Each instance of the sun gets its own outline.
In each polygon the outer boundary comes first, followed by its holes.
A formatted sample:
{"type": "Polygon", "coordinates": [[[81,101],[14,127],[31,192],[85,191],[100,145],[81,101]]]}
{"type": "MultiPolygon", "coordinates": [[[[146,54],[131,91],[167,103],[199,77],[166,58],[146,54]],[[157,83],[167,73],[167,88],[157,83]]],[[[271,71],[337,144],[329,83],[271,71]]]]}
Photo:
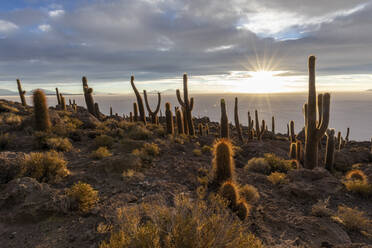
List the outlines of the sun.
{"type": "Polygon", "coordinates": [[[281,92],[286,91],[285,87],[285,83],[279,75],[284,72],[280,71],[258,70],[256,71],[247,71],[244,79],[240,81],[239,86],[239,91],[246,93],[268,93],[281,92]]]}

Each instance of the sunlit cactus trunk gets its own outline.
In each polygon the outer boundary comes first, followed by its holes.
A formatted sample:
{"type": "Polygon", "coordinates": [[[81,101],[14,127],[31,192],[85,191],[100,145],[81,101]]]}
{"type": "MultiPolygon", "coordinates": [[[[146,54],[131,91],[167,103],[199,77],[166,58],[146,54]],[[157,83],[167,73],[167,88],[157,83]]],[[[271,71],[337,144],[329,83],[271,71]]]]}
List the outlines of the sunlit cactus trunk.
{"type": "Polygon", "coordinates": [[[17,81],[17,86],[21,101],[21,103],[23,106],[27,106],[26,100],[25,97],[26,91],[23,90],[22,87],[21,83],[19,79],[15,80],[17,81]]]}
{"type": "Polygon", "coordinates": [[[145,113],[144,106],[142,99],[142,98],[134,83],[134,76],[131,76],[131,81],[130,79],[131,85],[132,87],[136,96],[138,107],[139,114],[138,119],[139,117],[138,121],[142,121],[146,126],[146,117],[145,113]]]}
{"type": "Polygon", "coordinates": [[[51,124],[49,116],[49,114],[46,97],[44,92],[42,90],[38,89],[33,92],[34,116],[36,130],[41,131],[47,131],[51,128],[51,124]]]}
{"type": "Polygon", "coordinates": [[[229,127],[227,114],[225,100],[223,99],[222,98],[220,103],[221,107],[221,113],[220,130],[220,137],[223,138],[229,139],[229,127]]]}
{"type": "Polygon", "coordinates": [[[184,128],[184,133],[187,134],[189,133],[188,128],[188,123],[186,119],[186,114],[187,116],[186,112],[186,109],[183,107],[181,107],[182,111],[183,122],[184,128]]]}
{"type": "Polygon", "coordinates": [[[148,112],[150,116],[151,121],[153,124],[157,124],[157,115],[160,109],[161,101],[161,96],[160,92],[157,93],[158,97],[157,106],[155,110],[156,111],[152,111],[149,104],[146,90],[143,91],[144,94],[145,104],[148,112]]]}
{"type": "Polygon", "coordinates": [[[235,126],[237,131],[238,137],[241,142],[243,142],[243,138],[242,131],[239,120],[238,107],[238,99],[236,96],[235,99],[234,114],[235,126]]]}
{"type": "Polygon", "coordinates": [[[328,171],[333,172],[334,168],[334,159],[335,143],[335,139],[334,135],[335,133],[334,129],[329,129],[326,131],[327,139],[326,149],[325,158],[325,167],[328,171]]]}
{"type": "Polygon", "coordinates": [[[305,114],[306,112],[305,141],[305,153],[304,164],[305,168],[312,169],[318,166],[318,147],[320,139],[321,139],[328,127],[329,122],[330,104],[330,93],[325,93],[322,97],[322,107],[320,111],[321,113],[321,121],[317,122],[317,111],[315,79],[315,56],[310,56],[308,65],[309,67],[309,85],[308,100],[306,109],[305,114]]]}
{"type": "Polygon", "coordinates": [[[133,117],[133,113],[131,111],[130,114],[129,121],[132,122],[134,121],[133,117]]]}
{"type": "Polygon", "coordinates": [[[62,94],[60,94],[60,98],[62,110],[66,111],[67,109],[65,98],[62,94]]]}
{"type": "Polygon", "coordinates": [[[290,144],[290,148],[289,155],[290,159],[296,159],[296,151],[297,151],[296,147],[296,143],[292,143],[290,144]]]}
{"type": "Polygon", "coordinates": [[[185,109],[185,113],[184,118],[187,123],[188,128],[188,132],[187,133],[185,129],[185,133],[191,135],[195,135],[194,125],[193,124],[192,113],[194,102],[194,98],[190,98],[189,100],[188,91],[188,81],[187,74],[184,74],[183,77],[183,86],[184,100],[182,100],[180,93],[181,92],[177,89],[176,93],[179,104],[185,109]]]}

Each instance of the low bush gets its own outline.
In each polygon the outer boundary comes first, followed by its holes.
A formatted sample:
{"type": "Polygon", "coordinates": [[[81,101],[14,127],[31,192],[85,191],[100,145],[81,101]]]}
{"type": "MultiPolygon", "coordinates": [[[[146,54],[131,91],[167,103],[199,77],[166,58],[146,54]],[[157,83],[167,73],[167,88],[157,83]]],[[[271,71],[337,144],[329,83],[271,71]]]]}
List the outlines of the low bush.
{"type": "Polygon", "coordinates": [[[140,149],[136,149],[132,151],[132,154],[141,158],[142,161],[147,162],[152,162],[154,158],[160,154],[160,150],[156,143],[147,143],[140,149]]]}
{"type": "Polygon", "coordinates": [[[56,137],[54,138],[47,138],[45,142],[46,142],[46,146],[50,149],[67,152],[72,150],[73,147],[68,138],[64,138],[56,137]]]}
{"type": "Polygon", "coordinates": [[[271,170],[271,168],[269,164],[266,160],[265,158],[259,158],[255,157],[251,159],[250,159],[246,165],[245,165],[244,169],[248,171],[251,171],[264,174],[270,174],[271,170]]]}
{"type": "Polygon", "coordinates": [[[246,202],[252,204],[258,201],[260,197],[259,193],[256,187],[252,186],[252,185],[247,184],[240,188],[240,196],[246,200],[246,202]]]}
{"type": "Polygon", "coordinates": [[[67,192],[70,201],[71,207],[73,210],[77,210],[83,213],[87,213],[88,212],[93,208],[95,207],[99,199],[98,196],[98,191],[94,190],[89,184],[85,183],[79,181],[79,182],[74,184],[67,192]]]}
{"type": "Polygon", "coordinates": [[[91,157],[94,159],[102,159],[106,157],[112,156],[112,153],[105,147],[99,147],[98,149],[92,152],[91,157]]]}
{"type": "Polygon", "coordinates": [[[277,172],[273,172],[268,176],[267,177],[267,178],[271,183],[275,185],[279,184],[283,184],[287,183],[286,173],[285,175],[285,173],[277,172]]]}
{"type": "Polygon", "coordinates": [[[353,231],[370,231],[372,227],[372,222],[365,215],[365,213],[355,208],[355,209],[344,206],[338,206],[338,212],[337,210],[336,220],[343,224],[348,230],[353,231]]]}
{"type": "Polygon", "coordinates": [[[95,137],[94,141],[95,145],[97,148],[101,147],[105,147],[110,148],[113,146],[114,142],[114,138],[113,138],[110,136],[103,134],[102,135],[95,137]]]}
{"type": "Polygon", "coordinates": [[[148,140],[151,136],[152,135],[150,131],[146,129],[146,127],[141,124],[137,124],[130,127],[128,131],[128,137],[135,140],[148,140]]]}
{"type": "Polygon", "coordinates": [[[202,155],[202,151],[199,149],[194,149],[193,152],[194,155],[197,156],[201,156],[202,155]]]}

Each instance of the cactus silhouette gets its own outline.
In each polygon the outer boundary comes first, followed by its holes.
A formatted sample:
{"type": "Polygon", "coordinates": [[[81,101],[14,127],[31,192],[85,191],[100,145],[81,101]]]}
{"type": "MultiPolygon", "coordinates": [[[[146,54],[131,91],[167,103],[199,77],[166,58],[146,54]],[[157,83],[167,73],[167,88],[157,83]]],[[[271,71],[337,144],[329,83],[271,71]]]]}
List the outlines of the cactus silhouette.
{"type": "Polygon", "coordinates": [[[188,128],[188,124],[186,118],[187,112],[186,114],[186,109],[183,107],[181,107],[182,111],[183,122],[184,128],[184,133],[187,134],[189,133],[188,128]]]}
{"type": "Polygon", "coordinates": [[[110,117],[114,116],[113,115],[113,110],[111,104],[110,106],[110,117]]]}
{"type": "Polygon", "coordinates": [[[220,130],[220,137],[223,138],[229,139],[229,128],[228,119],[227,115],[226,108],[225,100],[223,99],[222,98],[220,103],[221,105],[221,113],[220,130]]]}
{"type": "Polygon", "coordinates": [[[173,119],[173,115],[171,111],[171,107],[169,102],[168,102],[165,104],[166,108],[165,114],[166,116],[166,130],[167,134],[174,134],[174,128],[173,119]]]}
{"type": "Polygon", "coordinates": [[[262,140],[263,135],[266,130],[266,124],[264,120],[262,120],[262,125],[260,129],[260,125],[258,116],[258,112],[259,111],[255,110],[255,124],[256,126],[255,133],[258,140],[262,140]]]}
{"type": "Polygon", "coordinates": [[[134,92],[136,96],[138,107],[139,114],[137,122],[138,121],[142,121],[146,126],[146,117],[143,103],[142,98],[134,83],[134,76],[131,76],[130,82],[134,92]]]}
{"type": "Polygon", "coordinates": [[[235,167],[233,157],[233,152],[232,145],[228,139],[220,139],[214,144],[213,151],[213,162],[212,160],[214,176],[213,177],[213,181],[216,185],[220,186],[223,182],[228,181],[234,181],[235,176],[235,167]]]}
{"type": "Polygon", "coordinates": [[[188,81],[187,74],[183,74],[183,86],[184,100],[182,100],[180,93],[181,92],[177,89],[176,93],[179,104],[184,108],[185,116],[184,114],[184,119],[187,124],[188,128],[187,129],[187,133],[185,128],[185,133],[191,135],[195,135],[194,125],[193,124],[192,113],[194,102],[194,98],[189,99],[188,92],[188,81]]]}
{"type": "Polygon", "coordinates": [[[59,92],[58,88],[55,88],[56,92],[56,94],[58,105],[61,105],[61,101],[59,92]]]}
{"type": "Polygon", "coordinates": [[[235,126],[237,131],[238,137],[241,142],[243,142],[243,138],[242,131],[239,120],[238,107],[238,99],[236,96],[235,99],[234,114],[235,126]]]}
{"type": "Polygon", "coordinates": [[[60,92],[60,98],[62,110],[66,111],[67,110],[65,98],[60,92]]]}
{"type": "Polygon", "coordinates": [[[287,124],[287,137],[289,138],[290,137],[289,124],[287,124]]]}
{"type": "Polygon", "coordinates": [[[198,131],[200,136],[204,136],[204,131],[203,130],[204,128],[202,123],[199,123],[198,127],[198,131]]]}
{"type": "Polygon", "coordinates": [[[86,104],[87,106],[88,112],[97,117],[99,117],[99,116],[95,111],[95,106],[93,96],[93,89],[88,87],[87,77],[86,79],[85,75],[82,79],[84,95],[86,104]]]}
{"type": "Polygon", "coordinates": [[[294,122],[292,119],[289,124],[290,128],[290,142],[292,143],[296,142],[296,137],[294,127],[294,122]]]}
{"type": "Polygon", "coordinates": [[[161,100],[161,96],[160,92],[157,93],[158,97],[157,107],[156,107],[155,111],[152,111],[149,104],[146,90],[143,91],[144,95],[145,103],[146,107],[151,119],[151,121],[153,124],[157,124],[157,115],[160,109],[161,100]]]}
{"type": "Polygon", "coordinates": [[[137,122],[139,120],[138,113],[137,103],[135,101],[133,104],[134,121],[135,122],[137,122]]]}
{"type": "Polygon", "coordinates": [[[97,119],[99,117],[101,112],[100,113],[99,104],[97,102],[94,104],[96,116],[98,116],[97,119]]]}
{"type": "Polygon", "coordinates": [[[17,81],[17,85],[19,94],[20,95],[21,103],[23,106],[27,106],[25,97],[26,91],[24,91],[23,92],[21,83],[19,79],[15,80],[17,81]]]}
{"type": "Polygon", "coordinates": [[[209,133],[209,127],[207,123],[205,125],[205,133],[208,137],[209,133]]]}
{"type": "Polygon", "coordinates": [[[184,130],[183,117],[181,110],[178,108],[176,108],[176,119],[178,134],[184,134],[184,130]]]}
{"type": "Polygon", "coordinates": [[[272,132],[275,136],[275,118],[276,117],[272,116],[272,132]]]}
{"type": "Polygon", "coordinates": [[[35,123],[36,130],[41,131],[47,131],[50,129],[51,125],[50,118],[49,120],[49,115],[46,98],[45,94],[42,90],[38,89],[33,92],[34,113],[35,123]]]}
{"type": "Polygon", "coordinates": [[[266,126],[265,120],[262,120],[262,123],[260,131],[258,134],[258,140],[262,140],[264,134],[267,129],[267,124],[266,126]]]}
{"type": "Polygon", "coordinates": [[[296,151],[297,151],[296,147],[296,143],[294,142],[293,141],[290,145],[290,150],[289,155],[290,159],[296,159],[296,151]]]}
{"type": "Polygon", "coordinates": [[[235,211],[238,217],[242,220],[246,219],[249,213],[250,209],[249,205],[243,200],[239,201],[236,207],[236,209],[235,211]]]}
{"type": "Polygon", "coordinates": [[[340,151],[342,147],[342,138],[341,133],[339,130],[337,137],[337,147],[338,151],[340,151]]]}
{"type": "Polygon", "coordinates": [[[334,138],[335,130],[333,129],[327,129],[326,133],[327,139],[326,149],[325,156],[325,167],[328,171],[333,172],[334,168],[334,159],[335,141],[335,136],[334,138]]]}
{"type": "Polygon", "coordinates": [[[348,126],[347,128],[347,132],[345,138],[345,143],[346,145],[349,141],[350,128],[348,126]]]}
{"type": "Polygon", "coordinates": [[[317,109],[316,99],[315,74],[315,56],[310,56],[308,64],[309,68],[309,84],[308,101],[304,108],[306,124],[305,127],[305,153],[304,164],[305,168],[312,169],[318,166],[318,148],[319,142],[324,135],[328,127],[329,122],[330,104],[330,94],[326,93],[321,96],[321,109],[319,110],[319,114],[321,117],[318,122],[316,113],[317,109]]]}
{"type": "Polygon", "coordinates": [[[252,140],[254,138],[254,134],[253,129],[254,124],[249,111],[248,112],[248,140],[252,140]]]}
{"type": "Polygon", "coordinates": [[[130,114],[129,121],[132,122],[134,121],[133,117],[133,113],[131,111],[130,114]]]}
{"type": "Polygon", "coordinates": [[[297,140],[296,143],[296,159],[298,162],[302,162],[303,160],[303,155],[302,142],[299,140],[297,140]]]}

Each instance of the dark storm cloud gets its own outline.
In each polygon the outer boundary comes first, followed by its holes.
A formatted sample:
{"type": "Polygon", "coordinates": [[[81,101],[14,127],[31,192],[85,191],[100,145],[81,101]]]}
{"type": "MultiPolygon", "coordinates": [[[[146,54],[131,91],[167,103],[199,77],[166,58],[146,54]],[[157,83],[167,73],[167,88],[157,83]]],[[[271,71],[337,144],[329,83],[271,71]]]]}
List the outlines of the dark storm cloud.
{"type": "Polygon", "coordinates": [[[372,22],[372,9],[370,1],[301,1],[293,0],[271,1],[254,1],[232,0],[221,1],[187,0],[183,1],[169,0],[112,0],[108,1],[81,1],[77,8],[70,9],[64,8],[63,3],[49,7],[20,9],[0,12],[0,19],[7,24],[2,30],[0,21],[0,72],[2,81],[13,80],[18,76],[35,83],[49,83],[63,80],[67,82],[76,81],[83,75],[108,81],[126,78],[132,73],[146,79],[179,76],[185,71],[195,75],[222,74],[230,71],[251,69],[256,63],[256,54],[262,60],[268,61],[272,58],[276,69],[290,71],[295,74],[306,72],[306,56],[313,53],[319,57],[319,71],[324,74],[363,73],[371,71],[372,54],[366,51],[372,44],[372,36],[369,26],[372,22]],[[288,20],[280,20],[281,35],[293,32],[297,35],[296,40],[276,40],[275,30],[264,38],[260,35],[240,26],[250,22],[258,26],[265,25],[258,16],[269,12],[275,20],[275,13],[285,13],[284,17],[288,16],[288,20]]]}

